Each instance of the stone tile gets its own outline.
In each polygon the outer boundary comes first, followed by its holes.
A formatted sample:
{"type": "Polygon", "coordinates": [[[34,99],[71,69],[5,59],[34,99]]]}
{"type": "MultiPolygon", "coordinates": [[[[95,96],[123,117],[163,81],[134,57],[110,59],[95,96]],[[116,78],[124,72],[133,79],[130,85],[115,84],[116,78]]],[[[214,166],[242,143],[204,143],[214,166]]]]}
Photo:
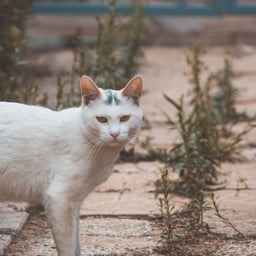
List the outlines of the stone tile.
{"type": "Polygon", "coordinates": [[[252,162],[248,163],[238,163],[240,164],[234,163],[226,163],[222,164],[221,172],[224,173],[224,176],[219,177],[223,180],[227,179],[227,188],[230,189],[239,189],[237,188],[243,189],[247,187],[256,191],[256,183],[255,185],[256,177],[256,171],[255,173],[256,162],[252,163],[252,162]]]}
{"type": "Polygon", "coordinates": [[[23,227],[29,215],[25,212],[18,212],[17,209],[22,209],[26,208],[27,204],[25,203],[14,204],[10,202],[6,203],[0,203],[0,255],[3,255],[5,249],[7,249],[13,238],[13,235],[17,234],[23,227]]]}
{"type": "Polygon", "coordinates": [[[128,219],[110,218],[85,218],[81,223],[81,243],[87,245],[83,251],[84,255],[150,255],[154,256],[154,249],[157,245],[159,240],[160,231],[153,222],[145,220],[128,219]]]}
{"type": "MultiPolygon", "coordinates": [[[[160,212],[158,201],[154,194],[155,188],[155,181],[161,177],[161,173],[159,168],[160,164],[157,162],[141,162],[137,164],[129,163],[116,165],[114,173],[109,177],[108,181],[96,188],[94,192],[87,197],[83,203],[81,209],[81,215],[134,215],[139,214],[146,215],[159,214],[160,212]]],[[[174,196],[172,200],[176,210],[182,209],[189,200],[174,196]]],[[[172,179],[176,179],[178,174],[174,173],[172,179]]]]}
{"type": "Polygon", "coordinates": [[[3,212],[13,212],[18,210],[19,211],[23,211],[28,207],[28,203],[24,202],[16,203],[18,202],[13,203],[15,202],[7,202],[3,203],[3,202],[1,203],[0,201],[0,213],[3,212]]]}
{"type": "MultiPolygon", "coordinates": [[[[94,192],[85,199],[81,207],[81,215],[143,215],[149,215],[160,214],[160,209],[159,205],[158,200],[153,193],[139,192],[129,192],[119,193],[115,192],[105,193],[100,193],[94,192]]],[[[188,203],[188,199],[173,196],[172,202],[175,207],[175,210],[181,210],[188,203]]]]}
{"type": "MultiPolygon", "coordinates": [[[[256,191],[252,190],[245,190],[241,191],[231,190],[221,190],[215,192],[215,200],[218,206],[221,215],[228,219],[233,224],[234,224],[237,229],[245,235],[255,235],[256,217],[256,206],[255,201],[256,195],[256,191]]],[[[236,233],[228,224],[222,222],[221,219],[215,216],[215,212],[213,209],[205,213],[205,220],[213,227],[215,231],[222,232],[220,233],[226,232],[231,235],[236,233]]]]}
{"type": "Polygon", "coordinates": [[[1,234],[1,228],[0,231],[0,256],[4,254],[4,250],[7,249],[7,248],[11,242],[12,241],[12,237],[11,235],[7,235],[1,234]]]}
{"type": "Polygon", "coordinates": [[[157,204],[157,199],[155,198],[153,193],[138,192],[128,193],[119,193],[113,192],[115,193],[93,193],[86,198],[82,205],[81,210],[81,215],[87,214],[104,215],[109,215],[114,214],[112,215],[122,214],[126,215],[131,214],[131,215],[142,214],[159,214],[159,208],[157,204]]]}
{"type": "Polygon", "coordinates": [[[124,164],[120,165],[116,165],[115,168],[116,171],[111,175],[108,181],[99,186],[95,191],[86,198],[81,208],[81,214],[150,214],[159,212],[156,199],[153,192],[155,188],[154,182],[159,178],[160,172],[149,172],[141,171],[136,164],[124,164]]]}
{"type": "Polygon", "coordinates": [[[154,182],[158,179],[160,178],[160,172],[153,172],[147,173],[139,171],[131,174],[132,173],[122,172],[114,172],[105,183],[101,184],[100,186],[95,189],[95,191],[100,192],[120,192],[120,193],[124,191],[137,192],[150,192],[155,190],[155,187],[154,182]]]}
{"type": "Polygon", "coordinates": [[[114,172],[113,170],[114,174],[115,172],[130,173],[134,173],[138,172],[136,165],[137,164],[131,163],[122,163],[120,164],[116,164],[114,168],[114,172]]]}
{"type": "Polygon", "coordinates": [[[26,221],[28,217],[28,213],[24,212],[0,212],[0,233],[3,232],[9,233],[10,234],[14,234],[21,230],[26,221]]]}
{"type": "Polygon", "coordinates": [[[154,162],[139,162],[137,165],[138,171],[141,172],[147,172],[145,173],[151,172],[149,173],[153,172],[160,175],[161,174],[161,170],[164,166],[164,164],[157,161],[152,161],[154,162]]]}

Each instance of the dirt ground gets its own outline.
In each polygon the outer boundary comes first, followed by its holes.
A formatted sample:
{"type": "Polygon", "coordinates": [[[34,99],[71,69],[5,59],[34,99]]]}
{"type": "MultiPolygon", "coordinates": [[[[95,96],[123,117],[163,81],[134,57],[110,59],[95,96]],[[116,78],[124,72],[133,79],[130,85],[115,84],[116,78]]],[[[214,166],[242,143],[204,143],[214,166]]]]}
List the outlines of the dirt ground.
{"type": "MultiPolygon", "coordinates": [[[[159,206],[153,192],[155,188],[154,182],[160,177],[160,169],[163,164],[156,162],[148,163],[122,163],[116,165],[114,173],[107,182],[96,189],[85,201],[81,210],[81,242],[84,255],[128,255],[132,256],[153,255],[162,255],[158,250],[161,231],[158,224],[159,206]]],[[[242,162],[224,163],[219,170],[219,181],[226,181],[226,189],[215,192],[220,209],[237,227],[244,234],[246,238],[238,238],[234,230],[226,226],[216,218],[213,211],[207,211],[205,218],[215,232],[228,235],[227,238],[221,235],[195,238],[194,243],[184,245],[186,255],[243,256],[256,256],[256,206],[255,202],[256,192],[256,128],[249,133],[245,136],[241,153],[244,159],[242,162]]],[[[176,100],[183,94],[187,94],[190,88],[187,77],[183,74],[188,70],[184,53],[187,49],[186,47],[152,45],[145,48],[139,72],[143,76],[144,86],[144,91],[141,103],[145,116],[150,121],[151,129],[142,131],[139,139],[143,141],[147,136],[153,137],[155,146],[169,146],[177,140],[177,133],[168,126],[163,112],[166,112],[175,119],[175,111],[163,97],[164,93],[176,100]]],[[[238,44],[219,46],[206,46],[207,53],[204,59],[210,70],[214,71],[223,66],[224,57],[229,57],[232,61],[235,73],[234,85],[239,89],[237,104],[237,111],[246,111],[248,115],[254,116],[256,112],[256,46],[239,42],[238,44]]],[[[9,249],[4,255],[9,256],[56,255],[55,248],[47,222],[43,213],[32,214],[22,231],[16,238],[9,249]]],[[[47,65],[51,71],[50,75],[38,79],[42,88],[53,93],[51,85],[56,83],[56,72],[69,72],[72,62],[72,55],[70,50],[62,49],[55,49],[50,52],[38,53],[33,56],[32,61],[38,65],[47,65]]],[[[174,201],[177,208],[182,208],[188,199],[174,197],[174,201]]],[[[242,122],[232,128],[238,132],[246,126],[242,122]]],[[[173,179],[177,177],[177,173],[173,173],[173,179]]]]}

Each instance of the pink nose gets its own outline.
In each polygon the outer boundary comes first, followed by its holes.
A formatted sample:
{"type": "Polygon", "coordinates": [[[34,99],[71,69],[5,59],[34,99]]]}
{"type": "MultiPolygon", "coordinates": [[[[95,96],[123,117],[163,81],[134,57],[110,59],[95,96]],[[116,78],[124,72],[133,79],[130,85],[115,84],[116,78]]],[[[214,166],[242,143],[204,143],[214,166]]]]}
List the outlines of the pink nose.
{"type": "Polygon", "coordinates": [[[112,132],[110,135],[115,139],[121,134],[118,132],[112,132]]]}

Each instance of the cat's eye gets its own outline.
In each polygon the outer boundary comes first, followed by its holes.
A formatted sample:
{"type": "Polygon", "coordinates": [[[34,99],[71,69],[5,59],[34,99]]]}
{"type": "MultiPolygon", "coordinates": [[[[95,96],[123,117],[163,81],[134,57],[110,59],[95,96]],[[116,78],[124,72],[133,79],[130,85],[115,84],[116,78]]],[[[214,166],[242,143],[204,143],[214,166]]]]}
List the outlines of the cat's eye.
{"type": "Polygon", "coordinates": [[[121,117],[120,120],[121,122],[125,122],[129,120],[130,118],[130,116],[129,115],[125,115],[121,117]]]}
{"type": "Polygon", "coordinates": [[[98,122],[102,123],[106,123],[107,122],[107,118],[102,116],[98,116],[95,118],[99,121],[98,122]]]}

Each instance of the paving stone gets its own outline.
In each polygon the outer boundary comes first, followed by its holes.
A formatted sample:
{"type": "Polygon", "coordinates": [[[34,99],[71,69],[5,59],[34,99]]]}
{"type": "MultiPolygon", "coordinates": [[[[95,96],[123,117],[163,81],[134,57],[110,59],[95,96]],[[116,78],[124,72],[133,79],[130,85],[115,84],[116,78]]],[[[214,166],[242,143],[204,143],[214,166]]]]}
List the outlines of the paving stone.
{"type": "Polygon", "coordinates": [[[83,203],[81,209],[81,215],[88,214],[92,214],[99,215],[104,214],[108,215],[115,214],[113,215],[120,214],[158,214],[159,211],[154,194],[145,193],[141,192],[135,192],[133,193],[122,193],[124,194],[116,193],[92,193],[83,203]]]}
{"type": "MultiPolygon", "coordinates": [[[[256,217],[256,205],[255,203],[256,191],[250,190],[237,191],[235,190],[221,190],[215,192],[215,200],[218,206],[221,215],[228,219],[239,231],[245,235],[255,235],[256,217]]],[[[222,233],[226,232],[227,234],[232,235],[236,234],[236,233],[227,222],[222,222],[220,218],[216,217],[214,209],[213,209],[205,213],[205,219],[208,224],[212,227],[214,227],[214,231],[222,233]]]]}
{"type": "Polygon", "coordinates": [[[13,235],[17,234],[22,228],[26,221],[28,217],[28,213],[24,212],[18,212],[15,210],[19,209],[23,209],[28,204],[24,203],[17,204],[9,203],[0,203],[0,255],[3,255],[4,251],[9,245],[12,241],[13,235]]]}
{"type": "Polygon", "coordinates": [[[18,210],[19,211],[23,211],[28,207],[28,203],[24,202],[18,202],[20,203],[14,202],[16,203],[12,202],[7,202],[1,203],[0,201],[0,213],[3,212],[13,212],[18,210]]]}
{"type": "MultiPolygon", "coordinates": [[[[80,215],[151,215],[160,214],[160,209],[158,204],[158,200],[153,193],[139,192],[130,192],[118,193],[114,192],[106,193],[100,193],[94,192],[85,199],[81,207],[80,215]]],[[[188,199],[174,196],[172,199],[172,202],[175,206],[175,210],[181,210],[188,203],[188,199]]]]}
{"type": "Polygon", "coordinates": [[[2,231],[6,232],[10,232],[10,234],[14,234],[21,230],[21,229],[25,223],[28,217],[28,213],[24,212],[0,212],[0,234],[2,231]]]}
{"type": "MultiPolygon", "coordinates": [[[[81,207],[81,215],[132,215],[140,214],[144,215],[159,214],[160,212],[158,200],[155,196],[154,189],[155,191],[155,181],[161,177],[161,173],[159,169],[159,162],[141,162],[137,164],[131,163],[119,164],[115,166],[114,172],[105,183],[96,188],[94,192],[89,195],[84,201],[81,207]]],[[[175,209],[182,209],[189,200],[174,196],[172,200],[175,204],[175,209]]],[[[177,179],[177,174],[173,173],[173,179],[177,179]]]]}
{"type": "MultiPolygon", "coordinates": [[[[155,186],[154,183],[156,180],[160,178],[160,172],[148,173],[143,172],[139,170],[138,171],[138,167],[136,167],[137,172],[130,173],[124,172],[114,172],[105,183],[101,184],[100,186],[95,189],[95,191],[100,192],[121,192],[119,193],[128,192],[151,192],[153,191],[155,186]]],[[[118,168],[120,167],[115,167],[118,168]]]]}
{"type": "Polygon", "coordinates": [[[83,250],[84,255],[128,255],[154,255],[154,249],[158,243],[160,234],[161,231],[154,224],[154,223],[147,220],[126,219],[112,218],[88,218],[81,222],[81,243],[88,245],[83,250]],[[116,252],[118,247],[118,253],[116,252]]]}
{"type": "Polygon", "coordinates": [[[136,164],[127,164],[115,165],[115,171],[106,182],[101,185],[91,194],[84,201],[81,208],[81,215],[92,214],[98,215],[105,214],[109,215],[124,214],[158,214],[159,211],[153,191],[154,187],[154,181],[159,178],[160,172],[153,172],[145,173],[145,171],[141,171],[136,164]]]}
{"type": "MultiPolygon", "coordinates": [[[[1,228],[0,230],[0,255],[3,255],[4,254],[4,250],[8,247],[12,240],[12,236],[11,235],[7,235],[1,234],[1,228]]],[[[1,215],[0,217],[1,219],[1,215]]]]}
{"type": "Polygon", "coordinates": [[[226,189],[243,189],[248,188],[255,191],[256,194],[256,186],[255,182],[256,178],[256,171],[255,173],[256,162],[250,162],[248,163],[235,164],[233,163],[226,163],[222,164],[221,172],[225,175],[219,177],[221,178],[219,179],[226,180],[228,176],[226,189]]]}

